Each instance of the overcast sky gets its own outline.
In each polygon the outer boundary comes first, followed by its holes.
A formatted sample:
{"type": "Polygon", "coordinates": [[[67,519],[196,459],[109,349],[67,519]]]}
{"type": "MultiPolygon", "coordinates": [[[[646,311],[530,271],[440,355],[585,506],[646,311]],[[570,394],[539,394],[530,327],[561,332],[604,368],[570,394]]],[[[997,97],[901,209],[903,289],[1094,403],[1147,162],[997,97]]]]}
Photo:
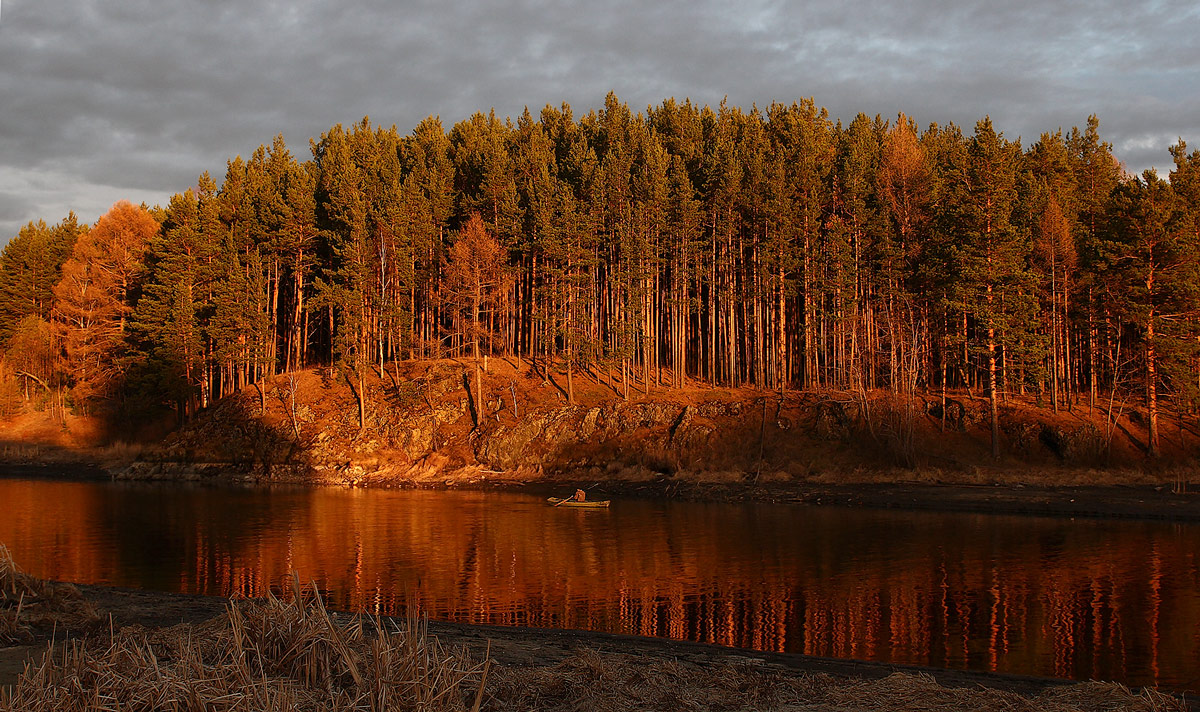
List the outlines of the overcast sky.
{"type": "Polygon", "coordinates": [[[1114,0],[914,0],[906,2],[823,0],[808,2],[677,0],[589,0],[575,3],[538,0],[279,0],[0,0],[0,244],[32,218],[56,222],[72,210],[91,223],[119,198],[163,204],[207,169],[220,181],[227,160],[283,133],[294,153],[307,159],[307,141],[335,123],[350,124],[364,116],[407,133],[424,117],[438,114],[447,128],[477,110],[495,109],[501,117],[568,101],[578,116],[600,105],[610,89],[637,112],[670,96],[715,105],[724,98],[744,108],[811,97],[847,122],[858,112],[890,118],[902,110],[923,125],[953,121],[968,130],[986,113],[1008,137],[1028,145],[1043,132],[1084,125],[1089,114],[1098,114],[1102,136],[1131,171],[1172,165],[1167,150],[1179,137],[1200,146],[1200,3],[1114,0]]]}

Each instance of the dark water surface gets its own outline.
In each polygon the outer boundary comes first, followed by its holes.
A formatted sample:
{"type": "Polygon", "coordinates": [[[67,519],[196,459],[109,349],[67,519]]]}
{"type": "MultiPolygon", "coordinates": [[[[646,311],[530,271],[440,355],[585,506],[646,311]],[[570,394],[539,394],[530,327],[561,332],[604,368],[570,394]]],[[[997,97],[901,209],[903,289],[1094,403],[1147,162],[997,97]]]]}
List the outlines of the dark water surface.
{"type": "Polygon", "coordinates": [[[255,596],[282,587],[292,569],[324,590],[333,608],[396,614],[414,600],[435,619],[520,626],[564,627],[701,641],[773,651],[1083,679],[1112,679],[1131,684],[1200,691],[1200,525],[786,506],[617,500],[610,511],[551,508],[539,497],[514,493],[215,488],[0,478],[0,537],[28,573],[55,579],[188,593],[255,596]]]}

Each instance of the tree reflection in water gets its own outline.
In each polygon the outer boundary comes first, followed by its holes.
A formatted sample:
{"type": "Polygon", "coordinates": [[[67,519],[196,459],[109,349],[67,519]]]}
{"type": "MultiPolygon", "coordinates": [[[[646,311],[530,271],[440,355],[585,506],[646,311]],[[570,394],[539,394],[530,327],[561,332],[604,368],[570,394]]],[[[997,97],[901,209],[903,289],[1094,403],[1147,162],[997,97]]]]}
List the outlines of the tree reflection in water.
{"type": "Polygon", "coordinates": [[[336,608],[394,615],[415,604],[435,619],[516,626],[564,627],[691,640],[782,652],[1144,684],[1197,690],[1200,661],[1200,526],[1153,523],[650,501],[619,501],[611,510],[585,511],[548,508],[539,497],[505,493],[213,488],[0,479],[0,541],[9,545],[24,569],[56,579],[219,595],[261,596],[270,588],[282,589],[290,570],[316,582],[336,608]]]}

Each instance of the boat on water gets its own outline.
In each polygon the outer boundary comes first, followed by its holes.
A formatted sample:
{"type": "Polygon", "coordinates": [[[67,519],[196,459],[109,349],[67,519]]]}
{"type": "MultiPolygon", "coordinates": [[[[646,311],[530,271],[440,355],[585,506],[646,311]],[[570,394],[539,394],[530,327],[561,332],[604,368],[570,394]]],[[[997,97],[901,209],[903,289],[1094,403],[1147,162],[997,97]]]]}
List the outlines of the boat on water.
{"type": "Polygon", "coordinates": [[[546,499],[550,505],[558,507],[587,508],[608,508],[610,504],[610,500],[605,500],[591,501],[587,500],[583,501],[577,501],[573,499],[566,499],[554,497],[550,497],[546,499]]]}

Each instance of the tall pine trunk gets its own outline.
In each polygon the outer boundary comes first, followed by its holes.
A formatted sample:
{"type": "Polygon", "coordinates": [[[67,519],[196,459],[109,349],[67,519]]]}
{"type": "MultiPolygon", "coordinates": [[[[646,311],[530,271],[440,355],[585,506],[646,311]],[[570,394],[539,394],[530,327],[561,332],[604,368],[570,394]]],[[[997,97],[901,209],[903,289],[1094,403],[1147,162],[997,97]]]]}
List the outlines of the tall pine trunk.
{"type": "Polygon", "coordinates": [[[1146,379],[1148,434],[1148,455],[1153,458],[1159,455],[1158,405],[1157,390],[1157,370],[1154,319],[1154,311],[1152,307],[1146,321],[1146,379]]]}

